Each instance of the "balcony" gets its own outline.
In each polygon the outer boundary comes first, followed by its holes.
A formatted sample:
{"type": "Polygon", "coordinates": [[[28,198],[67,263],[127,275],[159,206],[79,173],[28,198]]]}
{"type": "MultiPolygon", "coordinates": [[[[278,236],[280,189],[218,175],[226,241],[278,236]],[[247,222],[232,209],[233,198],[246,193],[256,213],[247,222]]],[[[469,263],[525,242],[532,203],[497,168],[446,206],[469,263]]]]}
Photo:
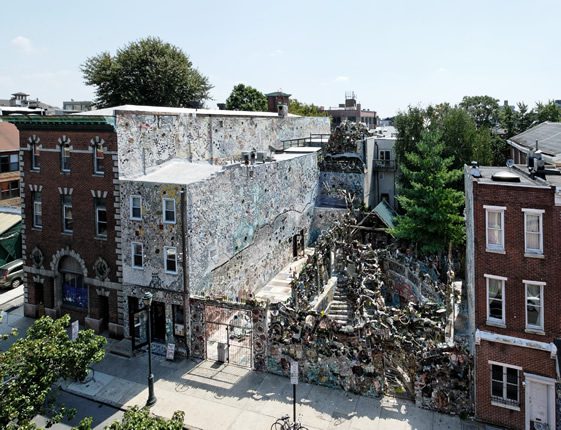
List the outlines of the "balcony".
{"type": "Polygon", "coordinates": [[[395,171],[396,169],[396,160],[375,159],[374,161],[373,159],[373,170],[376,171],[395,171]]]}

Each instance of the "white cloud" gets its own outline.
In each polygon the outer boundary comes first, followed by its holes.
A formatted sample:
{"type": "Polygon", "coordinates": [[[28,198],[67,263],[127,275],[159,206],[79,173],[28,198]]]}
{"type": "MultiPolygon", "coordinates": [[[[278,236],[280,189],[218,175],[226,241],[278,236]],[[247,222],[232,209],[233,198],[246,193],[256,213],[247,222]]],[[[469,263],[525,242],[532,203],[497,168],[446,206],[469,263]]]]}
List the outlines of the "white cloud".
{"type": "Polygon", "coordinates": [[[444,67],[439,67],[437,70],[438,73],[444,73],[448,71],[448,69],[444,67]]]}
{"type": "Polygon", "coordinates": [[[283,55],[284,53],[284,51],[280,49],[277,49],[269,53],[269,56],[273,57],[277,57],[283,55]]]}
{"type": "Polygon", "coordinates": [[[30,39],[26,37],[22,36],[18,36],[11,40],[11,45],[22,52],[28,54],[34,51],[34,48],[30,39]]]}
{"type": "Polygon", "coordinates": [[[347,76],[338,76],[335,78],[335,82],[345,82],[350,80],[351,79],[347,76]]]}

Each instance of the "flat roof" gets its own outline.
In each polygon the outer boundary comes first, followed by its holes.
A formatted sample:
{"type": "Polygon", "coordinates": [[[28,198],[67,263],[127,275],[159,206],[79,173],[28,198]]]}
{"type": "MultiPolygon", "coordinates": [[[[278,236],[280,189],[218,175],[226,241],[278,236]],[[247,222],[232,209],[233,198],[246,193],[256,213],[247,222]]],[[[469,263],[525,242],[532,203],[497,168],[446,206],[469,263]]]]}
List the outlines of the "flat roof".
{"type": "MultiPolygon", "coordinates": [[[[279,117],[278,113],[272,112],[232,111],[234,110],[204,109],[183,108],[171,107],[146,106],[136,105],[122,105],[119,106],[82,112],[78,115],[113,116],[117,112],[125,112],[149,114],[169,114],[173,115],[188,114],[206,115],[227,116],[271,117],[279,117]]],[[[289,117],[298,117],[300,115],[288,114],[289,117]]]]}
{"type": "Polygon", "coordinates": [[[203,162],[193,162],[183,159],[176,158],[166,162],[144,175],[131,178],[124,177],[123,180],[137,181],[142,182],[168,183],[179,184],[189,184],[210,178],[214,174],[223,170],[223,166],[215,165],[203,162]]]}
{"type": "MultiPolygon", "coordinates": [[[[295,147],[290,147],[285,150],[285,153],[310,153],[319,152],[321,149],[321,147],[312,147],[304,146],[300,147],[294,146],[295,147]]],[[[275,155],[279,155],[281,154],[277,154],[275,155]]]]}
{"type": "MultiPolygon", "coordinates": [[[[480,179],[472,176],[472,180],[484,184],[490,184],[508,186],[529,186],[539,188],[550,188],[550,185],[547,183],[552,176],[547,176],[546,181],[538,179],[533,179],[522,170],[525,166],[520,165],[511,168],[504,166],[479,166],[479,170],[481,174],[480,179]],[[493,175],[501,172],[515,175],[520,178],[520,182],[497,181],[492,179],[493,175]]],[[[469,172],[471,166],[467,166],[468,172],[469,172]]]]}

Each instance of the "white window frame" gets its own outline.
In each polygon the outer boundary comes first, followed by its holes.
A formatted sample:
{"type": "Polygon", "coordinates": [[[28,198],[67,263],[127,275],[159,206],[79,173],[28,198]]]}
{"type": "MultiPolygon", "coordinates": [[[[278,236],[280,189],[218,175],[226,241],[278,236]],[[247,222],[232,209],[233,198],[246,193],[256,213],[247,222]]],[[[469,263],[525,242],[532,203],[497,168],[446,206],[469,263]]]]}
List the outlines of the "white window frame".
{"type": "Polygon", "coordinates": [[[69,195],[63,195],[62,198],[62,228],[64,233],[73,233],[73,224],[74,217],[72,211],[72,203],[71,196],[69,195]],[[72,219],[71,217],[72,224],[72,228],[70,229],[66,228],[67,222],[67,209],[69,208],[72,214],[72,219]],[[66,198],[69,201],[65,202],[66,198]]]}
{"type": "Polygon", "coordinates": [[[41,192],[39,191],[34,191],[33,194],[32,198],[33,202],[33,227],[36,228],[42,228],[42,199],[41,192]],[[37,219],[38,215],[40,217],[40,221],[38,224],[37,219]]]}
{"type": "Polygon", "coordinates": [[[95,206],[95,232],[97,237],[107,238],[108,225],[107,214],[107,204],[105,199],[95,198],[94,202],[95,206]],[[104,210],[106,220],[104,221],[105,227],[105,233],[100,233],[99,224],[100,226],[99,214],[100,210],[104,210]],[[103,204],[101,203],[103,199],[103,204]]]}
{"type": "Polygon", "coordinates": [[[40,165],[39,150],[38,146],[36,143],[32,144],[31,145],[31,169],[34,170],[40,170],[40,165]]]}
{"type": "Polygon", "coordinates": [[[131,242],[131,267],[134,269],[143,269],[144,267],[144,258],[143,243],[141,242],[131,242]],[[141,259],[142,259],[141,263],[143,263],[139,266],[135,265],[135,255],[140,255],[141,259]],[[135,246],[138,246],[136,245],[140,246],[140,254],[135,254],[135,246]]]}
{"type": "Polygon", "coordinates": [[[70,145],[68,144],[64,144],[62,145],[61,146],[61,171],[64,172],[70,172],[71,170],[70,159],[71,161],[71,152],[70,145]]]}
{"type": "Polygon", "coordinates": [[[163,223],[166,224],[176,224],[176,206],[175,199],[168,198],[164,198],[162,199],[162,203],[163,223]],[[166,203],[168,202],[172,202],[173,206],[173,220],[167,220],[166,217],[166,211],[167,213],[166,207],[166,203]]]}
{"type": "Polygon", "coordinates": [[[505,289],[507,279],[506,277],[484,274],[486,281],[486,324],[496,326],[502,327],[506,327],[506,310],[505,303],[506,287],[505,289]],[[490,311],[489,288],[489,279],[499,281],[501,282],[501,288],[502,292],[501,296],[502,300],[502,319],[498,319],[490,316],[490,311]]]}
{"type": "Polygon", "coordinates": [[[486,245],[486,250],[492,252],[504,252],[505,248],[505,237],[504,212],[506,211],[506,207],[502,206],[496,206],[484,205],[483,207],[485,210],[485,223],[486,245]],[[489,212],[500,213],[500,221],[501,225],[500,236],[500,244],[491,244],[489,241],[489,212]]]}
{"type": "Polygon", "coordinates": [[[545,210],[524,208],[521,210],[524,214],[524,237],[525,251],[525,255],[543,255],[543,239],[544,235],[543,216],[545,210]],[[527,232],[527,223],[528,215],[537,216],[539,217],[539,248],[536,249],[528,247],[527,233],[534,234],[536,232],[527,232]]]}
{"type": "Polygon", "coordinates": [[[514,410],[520,410],[521,395],[520,391],[520,383],[522,368],[519,366],[503,363],[488,360],[490,376],[490,391],[491,403],[492,405],[514,410]],[[498,366],[503,368],[503,379],[502,377],[503,393],[501,399],[496,399],[493,395],[493,383],[492,366],[498,366]],[[512,400],[507,398],[507,388],[509,384],[507,381],[507,369],[513,369],[517,371],[517,401],[512,400]]]}
{"type": "Polygon", "coordinates": [[[177,248],[175,247],[169,246],[165,246],[164,249],[164,265],[165,273],[172,274],[177,274],[177,248]],[[168,254],[170,250],[174,250],[175,252],[175,270],[172,270],[174,271],[168,269],[168,254]]]}
{"type": "Polygon", "coordinates": [[[540,334],[544,334],[544,303],[545,305],[544,296],[544,287],[546,284],[545,282],[528,280],[522,280],[525,287],[525,307],[526,327],[526,331],[535,332],[540,334]],[[528,324],[528,285],[537,286],[540,288],[540,318],[539,325],[528,324]]]}
{"type": "Polygon", "coordinates": [[[97,175],[104,175],[105,171],[104,170],[103,162],[104,158],[104,151],[103,144],[101,143],[96,143],[93,147],[93,154],[94,170],[94,174],[97,175]],[[98,157],[98,147],[100,151],[103,154],[102,157],[98,157]]]}
{"type": "Polygon", "coordinates": [[[133,220],[142,220],[142,197],[139,195],[131,195],[129,200],[130,204],[130,219],[133,220]],[[140,213],[141,214],[137,217],[134,216],[134,211],[135,205],[134,207],[133,203],[135,199],[138,199],[138,208],[140,213]]]}

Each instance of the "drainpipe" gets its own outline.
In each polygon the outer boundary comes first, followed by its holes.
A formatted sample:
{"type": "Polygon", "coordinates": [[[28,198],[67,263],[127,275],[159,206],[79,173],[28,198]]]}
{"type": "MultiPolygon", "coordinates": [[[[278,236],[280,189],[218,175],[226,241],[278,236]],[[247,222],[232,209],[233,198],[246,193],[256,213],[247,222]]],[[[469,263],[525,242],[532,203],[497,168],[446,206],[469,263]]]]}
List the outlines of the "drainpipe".
{"type": "Polygon", "coordinates": [[[187,206],[186,201],[186,191],[184,187],[182,187],[180,193],[181,230],[182,252],[183,290],[183,299],[184,321],[186,356],[190,357],[190,330],[191,332],[190,315],[189,290],[188,286],[189,282],[188,267],[188,262],[186,238],[186,210],[187,206]]]}
{"type": "Polygon", "coordinates": [[[377,206],[379,202],[379,182],[378,178],[379,172],[376,164],[377,164],[378,159],[379,155],[379,149],[378,144],[375,137],[374,138],[375,153],[374,156],[375,156],[374,163],[376,166],[376,168],[373,173],[374,173],[374,177],[376,197],[375,205],[373,206],[377,206]]]}

